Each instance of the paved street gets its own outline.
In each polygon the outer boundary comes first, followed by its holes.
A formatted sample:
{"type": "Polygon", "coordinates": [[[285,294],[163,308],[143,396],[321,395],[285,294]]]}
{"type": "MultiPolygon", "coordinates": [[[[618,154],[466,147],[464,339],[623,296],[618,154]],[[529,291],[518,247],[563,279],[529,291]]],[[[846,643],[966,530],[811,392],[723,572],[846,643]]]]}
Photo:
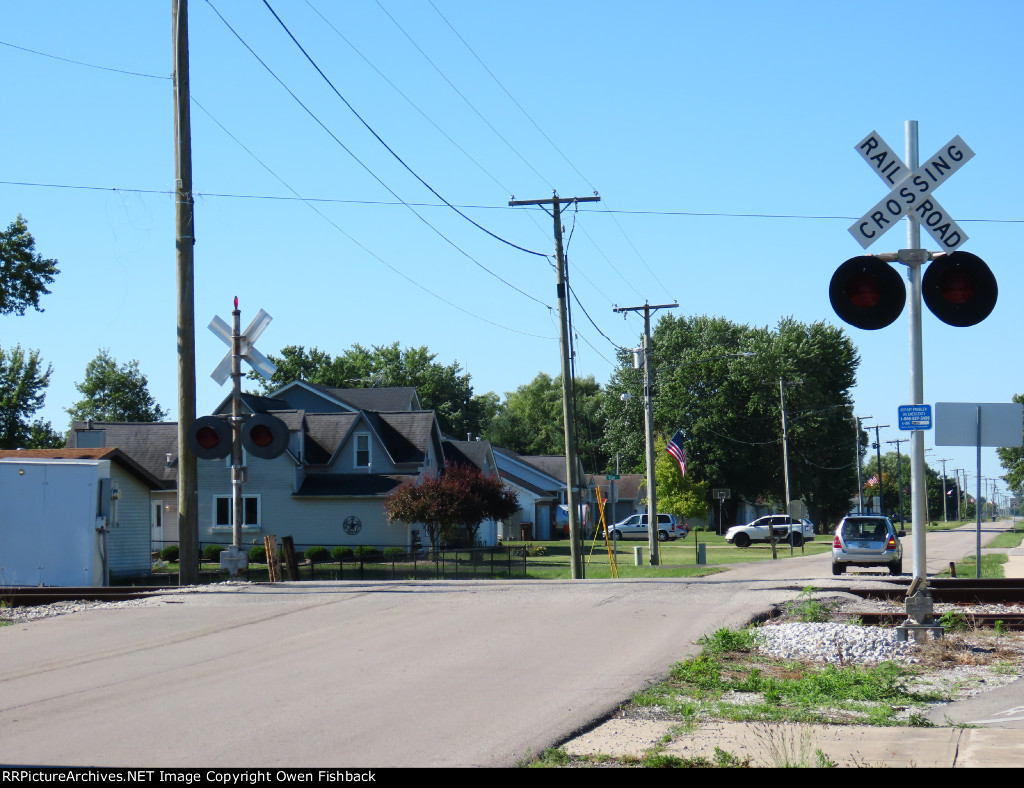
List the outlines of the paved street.
{"type": "MultiPolygon", "coordinates": [[[[145,766],[508,766],[596,720],[642,687],[663,677],[669,664],[699,649],[693,642],[709,630],[746,623],[752,613],[796,596],[805,585],[852,581],[831,576],[828,555],[740,566],[708,579],[482,582],[349,582],[222,586],[199,592],[161,596],[135,608],[94,610],[0,629],[0,759],[1,763],[145,766]]],[[[959,549],[960,534],[934,535],[929,541],[939,563],[959,549]]]]}

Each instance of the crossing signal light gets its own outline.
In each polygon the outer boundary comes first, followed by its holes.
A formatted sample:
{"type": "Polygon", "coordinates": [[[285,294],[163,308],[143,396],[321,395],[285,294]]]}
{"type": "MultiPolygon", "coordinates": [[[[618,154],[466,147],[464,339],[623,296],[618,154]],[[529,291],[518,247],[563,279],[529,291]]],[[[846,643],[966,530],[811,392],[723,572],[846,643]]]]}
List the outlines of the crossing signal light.
{"type": "Polygon", "coordinates": [[[846,322],[859,328],[870,330],[883,328],[895,321],[902,311],[906,298],[906,288],[899,273],[877,256],[858,256],[845,261],[833,275],[829,290],[830,301],[837,315],[846,322]]]}
{"type": "Polygon", "coordinates": [[[942,321],[956,327],[972,326],[984,320],[994,308],[998,293],[997,283],[990,269],[982,259],[968,252],[955,251],[935,259],[925,270],[922,281],[922,297],[929,309],[942,321]]]}
{"type": "Polygon", "coordinates": [[[242,445],[250,455],[264,459],[272,459],[281,455],[288,446],[289,438],[289,431],[287,425],[277,417],[264,413],[254,415],[244,422],[241,435],[242,445]]]}
{"type": "Polygon", "coordinates": [[[221,459],[231,454],[232,436],[232,430],[226,419],[216,416],[203,416],[195,420],[190,427],[187,436],[187,442],[190,449],[198,459],[221,459]]]}

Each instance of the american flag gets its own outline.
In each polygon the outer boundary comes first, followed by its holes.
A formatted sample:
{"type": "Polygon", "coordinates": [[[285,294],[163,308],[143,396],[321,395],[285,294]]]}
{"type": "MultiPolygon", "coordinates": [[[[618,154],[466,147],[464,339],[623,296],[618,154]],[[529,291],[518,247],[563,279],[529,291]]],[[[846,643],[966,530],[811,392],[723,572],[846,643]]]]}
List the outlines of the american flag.
{"type": "Polygon", "coordinates": [[[666,451],[676,459],[679,465],[683,477],[686,473],[686,461],[687,463],[686,452],[683,443],[684,438],[680,430],[678,430],[666,446],[666,451]]]}

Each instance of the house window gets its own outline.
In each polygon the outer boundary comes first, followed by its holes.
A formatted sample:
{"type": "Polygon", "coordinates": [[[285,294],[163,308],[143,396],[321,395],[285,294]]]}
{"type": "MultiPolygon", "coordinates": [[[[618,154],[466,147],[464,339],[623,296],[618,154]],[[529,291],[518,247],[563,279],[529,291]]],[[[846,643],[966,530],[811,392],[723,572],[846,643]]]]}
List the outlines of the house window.
{"type": "MultiPolygon", "coordinates": [[[[213,529],[223,531],[232,529],[232,496],[214,496],[214,512],[213,529]]],[[[242,501],[242,530],[258,530],[260,526],[260,496],[243,496],[242,501]]]]}
{"type": "Polygon", "coordinates": [[[360,468],[369,468],[371,463],[370,442],[370,436],[366,433],[360,433],[355,436],[355,467],[360,468]]]}

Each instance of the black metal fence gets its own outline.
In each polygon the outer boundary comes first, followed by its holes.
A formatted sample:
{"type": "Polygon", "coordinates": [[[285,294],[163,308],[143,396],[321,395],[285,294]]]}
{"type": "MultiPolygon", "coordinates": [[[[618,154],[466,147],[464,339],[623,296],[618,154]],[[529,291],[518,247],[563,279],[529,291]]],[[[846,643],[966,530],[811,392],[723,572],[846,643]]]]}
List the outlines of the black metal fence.
{"type": "MultiPolygon", "coordinates": [[[[328,557],[305,559],[306,549],[314,546],[295,544],[297,577],[291,577],[286,562],[282,558],[280,580],[289,581],[332,580],[365,580],[522,578],[526,576],[527,549],[520,546],[505,546],[409,551],[386,547],[362,546],[351,548],[351,554],[330,556],[331,548],[327,549],[328,557]]],[[[217,582],[229,579],[229,573],[219,567],[218,549],[228,549],[226,544],[200,543],[200,582],[217,582]]],[[[241,577],[254,582],[267,582],[270,577],[266,559],[257,553],[256,559],[250,555],[249,565],[241,577]]],[[[177,572],[166,571],[172,562],[154,559],[154,571],[149,578],[151,584],[178,584],[177,572]]]]}

